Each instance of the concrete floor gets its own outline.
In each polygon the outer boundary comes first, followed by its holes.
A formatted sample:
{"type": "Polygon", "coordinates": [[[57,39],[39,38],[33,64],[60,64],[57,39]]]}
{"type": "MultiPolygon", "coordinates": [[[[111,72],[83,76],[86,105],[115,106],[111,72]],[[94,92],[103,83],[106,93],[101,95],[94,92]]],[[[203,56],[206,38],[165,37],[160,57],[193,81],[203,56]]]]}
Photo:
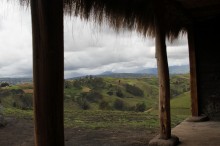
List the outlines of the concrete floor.
{"type": "Polygon", "coordinates": [[[191,122],[183,121],[183,122],[174,128],[172,130],[172,134],[177,136],[180,140],[180,142],[179,146],[220,146],[220,122],[209,121],[203,122],[191,122]]]}

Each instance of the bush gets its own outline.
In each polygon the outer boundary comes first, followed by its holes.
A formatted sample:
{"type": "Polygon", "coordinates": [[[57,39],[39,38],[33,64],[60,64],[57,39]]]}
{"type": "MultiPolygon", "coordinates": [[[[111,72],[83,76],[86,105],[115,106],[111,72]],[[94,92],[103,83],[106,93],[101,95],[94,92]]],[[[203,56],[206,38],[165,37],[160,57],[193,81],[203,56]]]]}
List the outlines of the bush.
{"type": "Polygon", "coordinates": [[[109,104],[107,101],[101,101],[99,105],[99,109],[104,110],[110,109],[110,105],[109,104]]]}
{"type": "Polygon", "coordinates": [[[116,99],[114,102],[114,108],[117,110],[123,110],[125,105],[124,103],[125,102],[119,99],[116,99]]]}
{"type": "Polygon", "coordinates": [[[107,94],[111,96],[115,93],[112,91],[108,91],[107,94]]]}
{"type": "Polygon", "coordinates": [[[32,109],[33,105],[33,96],[30,94],[24,94],[21,99],[21,100],[23,104],[23,109],[32,109]]]}
{"type": "Polygon", "coordinates": [[[131,94],[135,96],[143,96],[144,94],[144,92],[139,88],[138,87],[127,84],[124,86],[126,87],[126,91],[131,94]]]}
{"type": "Polygon", "coordinates": [[[122,98],[124,96],[121,90],[122,89],[118,89],[116,93],[117,96],[122,98]]]}
{"type": "Polygon", "coordinates": [[[1,82],[0,87],[6,87],[10,85],[6,82],[2,83],[1,82]]]}
{"type": "Polygon", "coordinates": [[[83,110],[87,110],[91,108],[90,107],[89,103],[85,100],[80,104],[82,105],[80,105],[83,110]]]}
{"type": "Polygon", "coordinates": [[[81,85],[82,87],[82,84],[80,80],[75,80],[73,83],[73,87],[77,88],[78,89],[82,89],[81,85]]]}
{"type": "Polygon", "coordinates": [[[12,106],[23,110],[32,109],[33,107],[33,99],[31,94],[23,94],[21,95],[15,95],[13,96],[14,100],[12,103],[12,106]]]}
{"type": "Polygon", "coordinates": [[[77,97],[76,101],[78,105],[79,105],[81,109],[86,110],[90,109],[90,105],[88,101],[83,97],[77,97]]]}
{"type": "Polygon", "coordinates": [[[101,89],[105,88],[106,83],[104,82],[103,78],[93,78],[89,83],[91,87],[91,88],[96,89],[101,89]]]}
{"type": "Polygon", "coordinates": [[[136,106],[136,111],[139,112],[144,112],[146,109],[146,105],[143,101],[142,103],[137,103],[136,106]]]}
{"type": "Polygon", "coordinates": [[[71,88],[73,85],[74,84],[70,81],[65,80],[64,83],[64,88],[71,88]]]}
{"type": "Polygon", "coordinates": [[[25,93],[22,89],[14,89],[10,90],[10,94],[11,93],[15,95],[21,95],[25,93]]]}
{"type": "Polygon", "coordinates": [[[101,95],[99,92],[92,90],[91,91],[87,93],[83,93],[83,95],[87,101],[92,102],[97,102],[103,99],[102,93],[101,95]]]}
{"type": "Polygon", "coordinates": [[[127,109],[129,111],[136,111],[136,106],[135,105],[133,106],[128,106],[127,109]]]}

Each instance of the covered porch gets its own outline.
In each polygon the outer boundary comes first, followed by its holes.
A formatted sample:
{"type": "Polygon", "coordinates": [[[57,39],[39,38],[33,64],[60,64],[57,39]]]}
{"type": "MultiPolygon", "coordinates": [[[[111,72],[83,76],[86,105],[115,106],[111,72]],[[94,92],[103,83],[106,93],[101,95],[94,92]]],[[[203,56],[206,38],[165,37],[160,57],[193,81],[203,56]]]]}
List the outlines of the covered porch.
{"type": "Polygon", "coordinates": [[[218,146],[220,141],[220,122],[218,121],[214,121],[196,122],[189,122],[185,120],[174,128],[172,129],[172,133],[179,136],[180,141],[179,146],[218,146]]]}
{"type": "MultiPolygon", "coordinates": [[[[168,140],[168,145],[177,145],[180,138],[181,145],[193,146],[212,145],[218,145],[220,129],[220,122],[187,122],[185,121],[172,130],[172,134],[179,136],[174,138],[176,142],[172,142],[171,129],[170,108],[170,97],[169,74],[166,50],[166,39],[168,38],[172,41],[182,32],[188,32],[190,63],[191,87],[192,111],[192,117],[198,117],[204,114],[214,119],[219,119],[220,103],[220,94],[219,90],[220,84],[219,55],[215,52],[219,51],[219,41],[217,37],[219,34],[219,28],[220,4],[218,0],[209,1],[205,0],[201,2],[197,0],[192,1],[170,1],[166,0],[160,1],[151,1],[147,4],[145,0],[137,1],[129,0],[124,4],[125,0],[115,1],[105,1],[95,0],[91,1],[81,0],[32,0],[31,3],[33,44],[34,84],[35,136],[35,145],[38,146],[64,146],[63,103],[63,84],[64,56],[63,51],[64,47],[63,36],[63,16],[64,12],[71,15],[79,15],[87,19],[93,16],[100,24],[104,21],[108,21],[111,26],[118,30],[126,28],[130,30],[134,29],[145,36],[148,35],[155,37],[156,51],[156,55],[158,66],[159,85],[160,91],[159,103],[160,135],[158,139],[168,140]],[[172,143],[169,144],[170,138],[172,143]]],[[[150,145],[161,145],[160,143],[152,144],[150,145]]]]}

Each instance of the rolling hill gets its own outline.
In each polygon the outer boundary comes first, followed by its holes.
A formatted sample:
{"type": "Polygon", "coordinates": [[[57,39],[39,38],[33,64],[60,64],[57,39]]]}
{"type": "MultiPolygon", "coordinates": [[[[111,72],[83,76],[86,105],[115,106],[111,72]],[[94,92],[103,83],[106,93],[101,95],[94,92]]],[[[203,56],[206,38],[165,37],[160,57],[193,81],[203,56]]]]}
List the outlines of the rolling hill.
{"type": "MultiPolygon", "coordinates": [[[[157,108],[158,104],[158,80],[157,76],[152,75],[150,76],[145,76],[137,77],[133,76],[129,78],[104,77],[96,76],[88,76],[75,79],[71,79],[65,80],[64,89],[65,94],[65,98],[64,103],[66,108],[76,109],[78,110],[82,109],[87,110],[115,110],[132,111],[141,110],[146,110],[152,108],[157,108]]],[[[31,101],[33,92],[33,88],[32,83],[21,83],[23,84],[12,85],[8,87],[0,88],[0,98],[2,105],[8,107],[12,107],[22,109],[32,109],[32,105],[31,101]]],[[[174,99],[185,93],[189,92],[189,74],[182,74],[180,75],[171,75],[170,80],[171,94],[171,98],[174,99]]]]}

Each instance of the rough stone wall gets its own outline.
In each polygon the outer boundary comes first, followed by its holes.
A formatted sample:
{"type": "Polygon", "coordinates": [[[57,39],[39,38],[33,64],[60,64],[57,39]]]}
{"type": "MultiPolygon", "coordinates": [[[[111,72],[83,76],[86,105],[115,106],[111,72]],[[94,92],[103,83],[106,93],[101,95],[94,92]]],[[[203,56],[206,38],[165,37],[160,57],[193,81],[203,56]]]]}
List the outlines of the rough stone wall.
{"type": "Polygon", "coordinates": [[[196,52],[197,70],[198,90],[199,104],[200,112],[205,114],[207,115],[212,119],[216,120],[220,120],[220,52],[220,17],[216,18],[214,18],[201,22],[197,23],[196,22],[194,26],[195,34],[195,42],[196,52]]]}

